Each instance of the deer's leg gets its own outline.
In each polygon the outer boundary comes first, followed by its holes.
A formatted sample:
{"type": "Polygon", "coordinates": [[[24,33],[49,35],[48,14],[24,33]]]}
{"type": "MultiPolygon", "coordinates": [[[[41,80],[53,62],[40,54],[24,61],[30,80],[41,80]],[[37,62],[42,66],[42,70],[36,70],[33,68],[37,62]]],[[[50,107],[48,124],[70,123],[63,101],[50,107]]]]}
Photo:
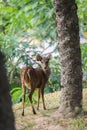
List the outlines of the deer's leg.
{"type": "Polygon", "coordinates": [[[39,106],[40,98],[40,87],[38,90],[38,103],[37,110],[39,110],[39,106]]]}
{"type": "Polygon", "coordinates": [[[46,108],[44,98],[44,88],[41,89],[42,98],[43,106],[44,110],[46,110],[46,108]]]}
{"type": "Polygon", "coordinates": [[[25,100],[26,88],[23,84],[22,86],[22,92],[23,90],[22,95],[23,93],[22,98],[23,109],[22,112],[22,116],[24,116],[24,110],[25,100]]]}
{"type": "Polygon", "coordinates": [[[32,108],[33,114],[37,114],[36,113],[32,100],[32,96],[34,92],[34,88],[33,90],[31,90],[29,94],[29,98],[32,108]]]}

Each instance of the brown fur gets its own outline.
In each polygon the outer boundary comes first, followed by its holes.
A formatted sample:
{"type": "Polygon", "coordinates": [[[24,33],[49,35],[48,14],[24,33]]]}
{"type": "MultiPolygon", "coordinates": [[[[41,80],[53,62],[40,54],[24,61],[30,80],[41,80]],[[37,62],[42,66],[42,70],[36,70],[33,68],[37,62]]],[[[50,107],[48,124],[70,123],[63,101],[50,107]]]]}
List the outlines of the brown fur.
{"type": "Polygon", "coordinates": [[[38,91],[38,105],[37,109],[39,109],[39,103],[40,97],[40,93],[42,94],[42,98],[43,104],[44,109],[46,109],[44,99],[44,88],[49,78],[50,74],[50,69],[48,65],[50,58],[50,56],[46,58],[44,56],[44,58],[39,55],[36,57],[36,60],[40,61],[42,66],[42,68],[36,68],[36,69],[32,67],[27,66],[22,69],[21,76],[22,87],[23,93],[23,110],[22,115],[24,115],[24,108],[25,98],[26,88],[30,89],[29,98],[30,102],[32,106],[33,113],[36,114],[36,112],[33,105],[32,101],[32,97],[33,93],[37,87],[38,91]]]}

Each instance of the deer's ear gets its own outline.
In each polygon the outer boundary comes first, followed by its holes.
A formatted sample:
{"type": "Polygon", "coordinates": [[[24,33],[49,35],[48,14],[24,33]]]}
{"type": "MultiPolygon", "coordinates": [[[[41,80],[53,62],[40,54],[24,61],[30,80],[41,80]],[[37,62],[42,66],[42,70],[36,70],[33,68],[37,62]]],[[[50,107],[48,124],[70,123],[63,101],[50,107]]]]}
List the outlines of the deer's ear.
{"type": "Polygon", "coordinates": [[[42,59],[42,57],[38,54],[36,57],[37,62],[38,61],[41,61],[42,59]]]}
{"type": "Polygon", "coordinates": [[[50,53],[48,56],[48,60],[51,60],[52,59],[52,55],[50,53]]]}

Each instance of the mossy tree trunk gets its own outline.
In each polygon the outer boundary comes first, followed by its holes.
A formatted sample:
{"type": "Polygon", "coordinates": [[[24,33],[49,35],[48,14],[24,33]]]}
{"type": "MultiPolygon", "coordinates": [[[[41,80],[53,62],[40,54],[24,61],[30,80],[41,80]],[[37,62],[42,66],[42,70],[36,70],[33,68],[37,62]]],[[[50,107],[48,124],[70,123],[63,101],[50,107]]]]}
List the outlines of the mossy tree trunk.
{"type": "Polygon", "coordinates": [[[81,57],[80,42],[79,33],[79,29],[77,11],[77,6],[75,2],[75,0],[55,0],[56,19],[57,20],[58,28],[58,39],[59,41],[58,48],[60,56],[61,75],[61,92],[60,103],[60,107],[59,109],[62,114],[66,116],[75,116],[81,112],[82,108],[82,72],[81,57]]]}
{"type": "Polygon", "coordinates": [[[12,109],[12,106],[11,99],[9,91],[9,85],[8,80],[6,75],[5,62],[4,56],[1,52],[0,50],[0,130],[15,130],[14,117],[12,109]]]}

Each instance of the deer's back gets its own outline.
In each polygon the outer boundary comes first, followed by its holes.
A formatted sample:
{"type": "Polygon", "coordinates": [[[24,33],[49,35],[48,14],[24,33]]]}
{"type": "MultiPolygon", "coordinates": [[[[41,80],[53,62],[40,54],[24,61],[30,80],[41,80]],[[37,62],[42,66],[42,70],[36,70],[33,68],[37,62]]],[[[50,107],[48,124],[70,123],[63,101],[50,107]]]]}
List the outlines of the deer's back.
{"type": "Polygon", "coordinates": [[[45,85],[47,81],[47,79],[46,75],[42,69],[35,68],[31,67],[25,67],[22,69],[21,76],[22,83],[24,83],[24,85],[29,87],[30,88],[32,87],[30,86],[37,88],[38,88],[45,85]]]}

